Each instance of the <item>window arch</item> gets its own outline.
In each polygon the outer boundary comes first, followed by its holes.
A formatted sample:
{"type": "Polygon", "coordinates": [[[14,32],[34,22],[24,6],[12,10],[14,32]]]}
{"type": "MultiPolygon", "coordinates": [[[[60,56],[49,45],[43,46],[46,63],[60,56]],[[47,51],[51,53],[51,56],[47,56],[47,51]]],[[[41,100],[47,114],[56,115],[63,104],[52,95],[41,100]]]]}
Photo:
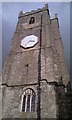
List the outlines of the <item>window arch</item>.
{"type": "Polygon", "coordinates": [[[32,16],[29,22],[29,24],[31,24],[35,23],[35,18],[33,17],[32,16]]]}
{"type": "Polygon", "coordinates": [[[21,109],[22,112],[30,112],[35,111],[35,93],[32,89],[28,88],[28,90],[27,88],[22,96],[22,100],[21,109]]]}

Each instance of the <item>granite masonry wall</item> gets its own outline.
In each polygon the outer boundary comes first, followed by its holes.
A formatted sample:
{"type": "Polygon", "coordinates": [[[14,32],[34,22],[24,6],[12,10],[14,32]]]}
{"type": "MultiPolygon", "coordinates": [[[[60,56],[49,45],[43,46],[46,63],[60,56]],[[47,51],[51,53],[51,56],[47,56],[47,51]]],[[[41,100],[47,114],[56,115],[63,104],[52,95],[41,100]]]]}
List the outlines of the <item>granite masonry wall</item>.
{"type": "Polygon", "coordinates": [[[71,92],[66,92],[69,81],[69,76],[64,58],[64,53],[62,41],[60,34],[59,27],[58,19],[56,15],[54,19],[50,19],[49,9],[47,3],[42,9],[34,10],[30,12],[23,13],[22,11],[19,13],[17,26],[13,36],[12,41],[10,48],[10,52],[5,63],[4,70],[3,68],[3,72],[2,89],[3,87],[2,94],[2,101],[3,105],[2,107],[3,109],[2,114],[3,118],[68,118],[71,114],[71,107],[69,106],[71,103],[71,92]],[[24,91],[26,88],[30,88],[34,90],[35,92],[35,111],[33,112],[22,112],[21,109],[21,105],[22,95],[24,91]],[[25,49],[20,46],[21,40],[25,37],[32,34],[38,37],[39,42],[33,48],[25,49]],[[35,17],[35,23],[33,24],[29,24],[29,21],[31,17],[35,17]],[[67,110],[67,106],[70,112],[68,114],[67,110]],[[67,101],[66,99],[67,96],[67,101]]]}

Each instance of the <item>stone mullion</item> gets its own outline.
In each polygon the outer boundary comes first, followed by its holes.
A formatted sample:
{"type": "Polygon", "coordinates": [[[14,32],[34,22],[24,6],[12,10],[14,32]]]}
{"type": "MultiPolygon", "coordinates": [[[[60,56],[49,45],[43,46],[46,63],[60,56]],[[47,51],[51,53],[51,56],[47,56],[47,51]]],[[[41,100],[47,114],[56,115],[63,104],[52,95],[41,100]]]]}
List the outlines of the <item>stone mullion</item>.
{"type": "Polygon", "coordinates": [[[31,113],[31,108],[32,100],[32,96],[30,96],[30,111],[31,113]]]}
{"type": "Polygon", "coordinates": [[[25,108],[25,113],[27,109],[27,100],[28,96],[26,96],[25,108]]]}

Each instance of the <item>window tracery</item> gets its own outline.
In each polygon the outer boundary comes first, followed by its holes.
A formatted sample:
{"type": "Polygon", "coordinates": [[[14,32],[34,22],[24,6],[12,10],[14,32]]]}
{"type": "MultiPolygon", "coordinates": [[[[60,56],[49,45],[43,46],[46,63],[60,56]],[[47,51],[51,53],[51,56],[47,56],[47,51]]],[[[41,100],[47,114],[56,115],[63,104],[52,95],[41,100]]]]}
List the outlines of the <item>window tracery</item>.
{"type": "Polygon", "coordinates": [[[35,93],[32,89],[28,88],[29,89],[26,89],[22,97],[22,109],[21,107],[22,111],[23,112],[31,112],[35,111],[35,93]]]}

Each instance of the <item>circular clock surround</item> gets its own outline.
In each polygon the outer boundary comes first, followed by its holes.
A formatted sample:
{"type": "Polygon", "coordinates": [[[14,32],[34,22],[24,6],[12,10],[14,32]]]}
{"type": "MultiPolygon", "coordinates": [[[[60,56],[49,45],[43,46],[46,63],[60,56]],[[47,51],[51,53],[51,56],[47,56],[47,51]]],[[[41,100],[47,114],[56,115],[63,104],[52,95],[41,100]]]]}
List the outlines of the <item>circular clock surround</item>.
{"type": "Polygon", "coordinates": [[[21,45],[20,46],[24,48],[28,48],[33,47],[38,43],[38,37],[34,35],[30,35],[28,36],[27,36],[21,40],[21,45]]]}

